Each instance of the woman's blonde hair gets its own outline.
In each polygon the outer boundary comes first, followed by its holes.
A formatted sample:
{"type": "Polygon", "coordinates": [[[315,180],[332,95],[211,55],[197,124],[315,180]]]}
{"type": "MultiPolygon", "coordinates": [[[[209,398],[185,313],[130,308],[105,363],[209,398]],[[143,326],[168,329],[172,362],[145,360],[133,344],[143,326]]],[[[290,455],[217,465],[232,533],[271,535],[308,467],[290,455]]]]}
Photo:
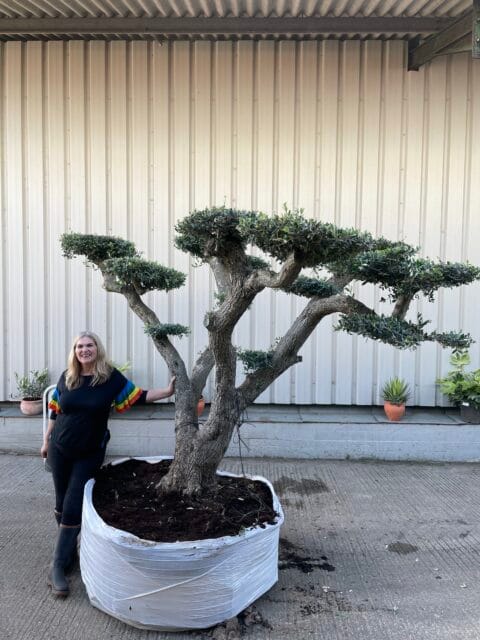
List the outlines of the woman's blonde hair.
{"type": "Polygon", "coordinates": [[[95,333],[88,331],[83,331],[74,340],[68,358],[68,364],[65,378],[67,389],[72,390],[81,386],[81,366],[76,356],[76,346],[78,341],[82,338],[86,337],[91,339],[95,342],[97,349],[97,357],[93,369],[93,378],[89,386],[94,386],[105,382],[109,379],[113,369],[107,358],[105,349],[100,339],[95,333]]]}

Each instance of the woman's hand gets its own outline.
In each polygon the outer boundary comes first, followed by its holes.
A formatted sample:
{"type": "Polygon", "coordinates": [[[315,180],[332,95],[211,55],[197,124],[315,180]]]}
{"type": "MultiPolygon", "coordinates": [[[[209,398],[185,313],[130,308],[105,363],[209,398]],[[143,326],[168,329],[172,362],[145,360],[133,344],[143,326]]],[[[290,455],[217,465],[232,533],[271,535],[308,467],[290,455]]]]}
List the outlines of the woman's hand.
{"type": "Polygon", "coordinates": [[[42,446],[40,450],[40,454],[42,458],[47,458],[49,443],[52,432],[56,421],[50,418],[48,421],[48,426],[46,432],[45,432],[42,446]]]}
{"type": "Polygon", "coordinates": [[[151,389],[147,391],[146,398],[146,402],[148,403],[167,398],[173,395],[175,391],[176,376],[173,376],[171,379],[167,388],[151,389]]]}
{"type": "Polygon", "coordinates": [[[176,376],[173,376],[171,379],[167,388],[166,391],[169,394],[165,397],[169,397],[173,395],[175,391],[176,376]]]}

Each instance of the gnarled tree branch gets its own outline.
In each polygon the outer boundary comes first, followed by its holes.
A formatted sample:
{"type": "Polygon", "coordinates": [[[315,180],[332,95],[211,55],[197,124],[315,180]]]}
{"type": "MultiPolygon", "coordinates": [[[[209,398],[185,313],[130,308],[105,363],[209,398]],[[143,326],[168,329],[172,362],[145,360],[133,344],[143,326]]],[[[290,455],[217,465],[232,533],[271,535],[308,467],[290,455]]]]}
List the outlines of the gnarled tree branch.
{"type": "Polygon", "coordinates": [[[334,275],[326,281],[342,291],[349,283],[353,281],[354,278],[350,274],[342,275],[334,275]]]}
{"type": "MultiPolygon", "coordinates": [[[[177,350],[167,337],[152,337],[153,342],[164,359],[171,373],[177,376],[177,384],[180,390],[188,385],[190,381],[187,374],[185,363],[177,350]]],[[[131,289],[123,293],[132,311],[143,321],[145,325],[159,323],[158,317],[143,301],[140,295],[134,290],[131,289]]]]}
{"type": "Polygon", "coordinates": [[[210,347],[206,347],[199,356],[196,362],[191,375],[191,381],[192,389],[196,399],[199,398],[204,388],[209,375],[215,364],[215,361],[213,353],[210,347]]]}
{"type": "Polygon", "coordinates": [[[238,389],[239,395],[239,403],[242,409],[249,405],[285,371],[299,360],[297,353],[323,317],[343,309],[345,305],[345,296],[337,295],[326,299],[321,299],[312,298],[299,315],[285,335],[281,338],[273,351],[273,355],[270,366],[255,371],[249,374],[238,389]]]}
{"type": "Polygon", "coordinates": [[[230,274],[228,270],[222,262],[216,257],[211,257],[208,261],[214,275],[217,286],[219,293],[224,295],[231,287],[231,278],[230,274]]]}
{"type": "Polygon", "coordinates": [[[104,289],[109,292],[124,294],[126,293],[127,289],[133,290],[133,288],[125,285],[120,284],[115,276],[111,274],[106,273],[102,270],[100,265],[100,269],[104,280],[103,285],[104,289]]]}
{"type": "Polygon", "coordinates": [[[284,263],[280,271],[277,273],[263,269],[256,271],[249,276],[245,285],[247,289],[251,289],[260,291],[265,288],[281,289],[290,286],[300,273],[302,266],[295,258],[293,254],[290,254],[284,263]]]}
{"type": "MultiPolygon", "coordinates": [[[[104,281],[104,287],[107,291],[112,292],[121,293],[126,299],[130,308],[142,321],[146,325],[153,325],[161,323],[152,309],[145,304],[142,299],[133,286],[119,284],[114,276],[103,271],[101,263],[98,265],[102,273],[104,281]]],[[[187,388],[190,383],[184,362],[177,350],[167,337],[157,338],[151,337],[157,349],[164,359],[171,373],[177,376],[177,389],[180,391],[187,388]]]]}
{"type": "Polygon", "coordinates": [[[392,312],[392,317],[397,317],[401,319],[405,319],[406,313],[407,315],[408,310],[414,296],[400,295],[396,301],[394,308],[392,312]]]}
{"type": "Polygon", "coordinates": [[[302,360],[298,352],[322,319],[327,316],[337,312],[346,313],[353,311],[360,313],[376,314],[373,310],[354,298],[343,294],[339,294],[326,298],[312,298],[293,323],[291,327],[279,341],[274,350],[270,366],[255,371],[248,375],[238,389],[239,395],[239,404],[242,410],[251,403],[264,391],[283,373],[294,364],[302,360]]]}

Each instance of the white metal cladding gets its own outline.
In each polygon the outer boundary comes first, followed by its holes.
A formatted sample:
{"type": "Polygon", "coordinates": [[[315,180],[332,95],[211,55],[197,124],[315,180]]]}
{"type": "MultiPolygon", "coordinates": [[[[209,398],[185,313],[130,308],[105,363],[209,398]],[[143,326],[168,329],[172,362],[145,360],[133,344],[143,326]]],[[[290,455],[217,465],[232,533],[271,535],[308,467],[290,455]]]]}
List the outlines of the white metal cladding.
{"type": "MultiPolygon", "coordinates": [[[[220,204],[277,213],[284,204],[305,209],[306,215],[421,245],[424,256],[479,262],[480,153],[473,141],[480,137],[480,67],[466,54],[439,58],[416,72],[406,72],[404,42],[189,42],[171,43],[77,42],[9,43],[1,45],[1,242],[0,387],[3,400],[14,390],[13,373],[48,366],[54,379],[64,367],[70,341],[77,332],[90,327],[102,336],[115,363],[133,362],[131,376],[140,386],[164,385],[169,374],[144,334],[140,322],[129,314],[123,298],[103,292],[98,274],[62,257],[58,239],[63,230],[117,234],[134,240],[145,255],[188,272],[188,284],[178,292],[149,294],[148,298],[164,321],[191,325],[192,336],[175,342],[190,364],[207,340],[202,316],[214,302],[213,282],[206,267],[196,267],[173,246],[174,224],[191,209],[220,204]]],[[[303,349],[303,362],[286,373],[260,400],[273,403],[368,404],[379,402],[379,385],[392,374],[404,375],[415,390],[415,405],[441,404],[434,379],[448,368],[448,353],[429,343],[415,352],[405,352],[332,331],[333,320],[327,319],[303,349]]],[[[303,304],[301,299],[265,291],[236,329],[235,342],[247,348],[267,348],[288,326],[303,304]]],[[[433,306],[421,300],[415,308],[441,330],[461,328],[480,338],[480,288],[476,285],[441,294],[433,306]]],[[[373,287],[356,287],[365,302],[375,301],[373,287]]],[[[473,362],[479,366],[479,343],[472,348],[473,362]]]]}

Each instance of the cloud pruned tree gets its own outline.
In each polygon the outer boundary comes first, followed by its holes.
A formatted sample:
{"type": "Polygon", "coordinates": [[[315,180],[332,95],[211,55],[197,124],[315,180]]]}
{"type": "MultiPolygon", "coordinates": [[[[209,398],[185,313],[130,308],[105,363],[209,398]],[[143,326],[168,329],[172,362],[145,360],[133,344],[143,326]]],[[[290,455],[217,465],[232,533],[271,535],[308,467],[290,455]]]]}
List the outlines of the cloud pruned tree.
{"type": "Polygon", "coordinates": [[[208,343],[189,372],[171,338],[189,333],[189,327],[163,322],[141,297],[151,290],[167,291],[181,287],[185,281],[184,274],[141,257],[133,243],[116,237],[71,233],[63,234],[61,242],[65,257],[84,256],[88,264],[100,270],[106,291],[123,294],[132,310],[144,324],[145,329],[173,375],[177,376],[175,415],[175,456],[169,472],[158,484],[159,491],[179,491],[189,495],[198,494],[215,483],[215,473],[229,445],[234,429],[241,421],[242,412],[285,371],[300,361],[299,351],[320,322],[331,314],[340,314],[337,329],[389,344],[401,349],[414,348],[426,341],[436,341],[446,348],[467,349],[472,341],[469,335],[454,331],[443,333],[427,330],[427,324],[419,315],[414,321],[405,319],[412,300],[422,295],[432,302],[438,289],[455,287],[473,282],[480,277],[480,269],[470,264],[435,261],[419,257],[417,249],[403,242],[374,237],[368,233],[306,218],[298,211],[269,216],[263,213],[219,207],[193,212],[176,225],[176,247],[210,266],[217,285],[217,307],[206,313],[204,321],[208,334],[208,343]],[[284,335],[266,352],[236,349],[232,341],[234,328],[260,292],[267,288],[305,297],[309,300],[284,335]],[[351,292],[353,282],[376,284],[380,295],[392,302],[391,314],[384,315],[367,306],[351,292]],[[214,369],[215,385],[208,419],[200,426],[196,413],[196,406],[210,374],[214,369]],[[244,362],[247,377],[237,386],[236,376],[237,357],[244,362]],[[270,259],[270,263],[248,254],[250,247],[257,247],[270,259]],[[313,277],[302,274],[305,269],[318,275],[313,277]]]}

